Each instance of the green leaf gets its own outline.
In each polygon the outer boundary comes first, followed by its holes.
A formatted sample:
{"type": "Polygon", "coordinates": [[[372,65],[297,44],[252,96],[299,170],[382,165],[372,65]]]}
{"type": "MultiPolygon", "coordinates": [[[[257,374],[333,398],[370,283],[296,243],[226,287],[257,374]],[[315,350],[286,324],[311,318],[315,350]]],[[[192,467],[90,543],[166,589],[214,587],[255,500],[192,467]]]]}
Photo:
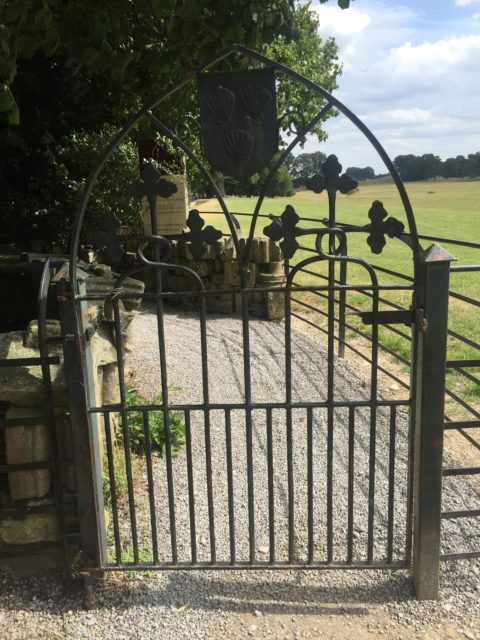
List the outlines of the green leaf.
{"type": "Polygon", "coordinates": [[[0,84],[0,112],[2,115],[2,119],[11,125],[19,125],[19,113],[18,106],[9,86],[5,83],[0,84]]]}
{"type": "Polygon", "coordinates": [[[338,4],[341,9],[348,9],[350,4],[350,0],[338,0],[338,4]]]}

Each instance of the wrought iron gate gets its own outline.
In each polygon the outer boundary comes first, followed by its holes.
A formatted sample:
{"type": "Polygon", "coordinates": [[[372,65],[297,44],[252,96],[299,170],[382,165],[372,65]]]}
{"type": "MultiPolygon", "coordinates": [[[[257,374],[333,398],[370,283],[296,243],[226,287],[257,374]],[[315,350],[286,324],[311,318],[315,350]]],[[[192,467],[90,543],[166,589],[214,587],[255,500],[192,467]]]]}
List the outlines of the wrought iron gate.
{"type": "Polygon", "coordinates": [[[437,597],[438,575],[442,434],[449,256],[436,246],[422,253],[409,199],[394,166],[375,137],[356,116],[326,91],[289,69],[235,44],[167,91],[131,121],[113,141],[90,176],[76,220],[72,241],[69,280],[61,297],[66,367],[75,437],[85,571],[167,569],[396,568],[412,565],[418,597],[437,597]],[[225,217],[237,271],[228,286],[207,289],[198,270],[172,258],[172,252],[187,252],[193,262],[210,255],[215,259],[222,234],[192,209],[187,222],[188,232],[166,237],[158,235],[155,199],[169,196],[172,187],[148,164],[130,194],[149,199],[152,235],[131,237],[120,234],[120,225],[112,215],[95,235],[96,244],[113,258],[122,256],[126,244],[137,243],[136,261],[106,293],[87,293],[77,270],[83,220],[95,181],[115,149],[142,118],[177,147],[208,181],[225,217]],[[319,200],[318,217],[306,219],[289,204],[280,216],[266,216],[260,212],[269,182],[289,153],[333,108],[345,115],[377,151],[396,184],[404,222],[389,214],[381,202],[375,200],[368,211],[368,224],[339,224],[336,219],[337,195],[351,192],[358,186],[332,155],[307,185],[314,193],[327,195],[326,203],[319,200]],[[261,287],[261,295],[282,304],[285,320],[271,330],[282,345],[269,362],[276,367],[281,359],[283,387],[263,396],[254,374],[259,321],[251,318],[252,301],[260,292],[252,280],[254,239],[260,229],[283,252],[284,282],[261,287]],[[197,79],[200,108],[199,146],[214,169],[241,180],[271,163],[271,170],[253,211],[248,236],[242,239],[237,218],[230,211],[206,165],[190,144],[193,133],[163,122],[157,111],[187,85],[194,93],[197,79]],[[160,378],[157,399],[133,403],[126,382],[122,314],[133,301],[141,302],[155,317],[160,378]],[[238,319],[239,350],[242,373],[240,398],[223,397],[211,388],[221,362],[214,362],[209,335],[209,301],[215,296],[233,296],[238,319]],[[169,376],[168,329],[172,322],[169,304],[179,300],[191,302],[199,351],[200,398],[175,400],[169,376]],[[394,399],[379,390],[378,335],[382,325],[400,325],[413,339],[410,394],[394,399]],[[88,305],[104,305],[104,322],[110,326],[118,374],[118,403],[100,404],[95,397],[89,341],[95,329],[89,322],[88,305]],[[293,139],[272,162],[279,143],[274,87],[284,79],[299,84],[319,106],[316,115],[307,122],[290,111],[293,139]],[[357,385],[349,384],[359,365],[342,364],[348,298],[355,293],[365,302],[359,318],[370,327],[370,368],[357,385]],[[387,237],[407,245],[413,267],[413,283],[381,282],[388,270],[349,254],[353,239],[364,234],[373,254],[381,254],[387,237]],[[231,56],[243,56],[255,66],[253,71],[211,73],[210,67],[231,56]],[[144,441],[139,482],[132,467],[132,422],[139,420],[144,441]],[[147,272],[153,273],[153,290],[131,294],[124,287],[127,278],[147,272]],[[292,326],[299,317],[327,335],[324,347],[292,326]],[[152,424],[160,417],[164,431],[163,458],[152,452],[152,424]],[[173,419],[185,424],[185,446],[175,458],[173,419]],[[323,302],[324,323],[301,312],[312,307],[312,298],[323,302]],[[303,379],[307,359],[314,359],[321,384],[303,379]],[[404,301],[394,312],[381,309],[386,296],[399,293],[404,301]],[[184,279],[185,289],[173,291],[167,278],[173,271],[184,279]],[[125,473],[126,494],[120,498],[118,464],[125,473]],[[104,483],[111,498],[106,506],[104,483]],[[259,219],[270,218],[259,230],[259,219]]]}

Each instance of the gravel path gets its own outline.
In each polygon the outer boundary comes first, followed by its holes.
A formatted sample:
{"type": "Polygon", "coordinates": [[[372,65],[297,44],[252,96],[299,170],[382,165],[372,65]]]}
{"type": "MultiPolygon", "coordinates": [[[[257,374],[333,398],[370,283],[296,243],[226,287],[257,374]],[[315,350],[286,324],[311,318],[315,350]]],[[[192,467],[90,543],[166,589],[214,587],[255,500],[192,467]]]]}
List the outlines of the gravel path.
{"type": "MultiPolygon", "coordinates": [[[[225,638],[246,637],[305,638],[383,637],[388,638],[480,638],[480,562],[476,560],[442,564],[442,597],[438,603],[417,603],[413,598],[407,571],[296,571],[168,572],[153,575],[109,576],[91,612],[82,610],[80,589],[65,596],[53,577],[34,580],[4,577],[0,599],[0,637],[9,638],[225,638]]],[[[242,401],[244,392],[241,322],[235,318],[211,315],[207,327],[210,401],[219,403],[242,401]]],[[[198,316],[174,310],[166,313],[168,384],[180,387],[173,401],[193,403],[203,401],[198,316]]],[[[281,324],[251,320],[251,393],[254,402],[284,400],[284,330],[281,324]]],[[[295,402],[326,399],[326,354],[324,348],[303,333],[292,333],[292,377],[295,402]]],[[[348,494],[348,409],[338,409],[334,419],[333,550],[335,559],[345,559],[348,494]]],[[[229,561],[230,549],[226,472],[226,432],[223,412],[212,411],[211,426],[216,559],[229,561]]],[[[368,409],[362,408],[355,411],[355,491],[354,560],[366,558],[370,419],[368,409]]],[[[255,552],[259,560],[268,560],[268,478],[265,410],[253,411],[252,453],[255,485],[255,552]]],[[[231,414],[235,515],[236,559],[248,560],[248,495],[246,481],[245,411],[237,410],[231,414]]],[[[133,349],[130,362],[136,383],[147,396],[160,387],[156,319],[146,306],[135,318],[133,349]]],[[[314,497],[314,559],[326,559],[326,410],[315,409],[312,421],[314,497]]],[[[278,410],[272,413],[275,511],[275,545],[277,560],[287,560],[288,548],[285,414],[278,410]]],[[[192,412],[191,421],[197,553],[199,560],[210,560],[211,542],[208,531],[208,509],[205,475],[204,421],[200,412],[192,412]]],[[[292,415],[295,492],[295,557],[303,561],[307,555],[306,411],[298,409],[292,415]]],[[[383,408],[378,411],[376,479],[374,559],[385,559],[387,538],[389,410],[383,408]]],[[[401,559],[405,540],[404,528],[406,493],[406,414],[399,408],[396,421],[396,434],[394,558],[401,559]]],[[[190,560],[190,540],[186,454],[184,449],[173,463],[179,560],[190,560]]],[[[167,560],[171,557],[165,462],[156,456],[153,464],[160,556],[167,560]]],[[[340,400],[368,399],[369,381],[345,361],[336,360],[335,399],[340,400]]],[[[480,547],[478,522],[465,520],[445,523],[444,551],[480,547]]],[[[458,479],[446,481],[444,502],[447,509],[471,508],[479,502],[473,482],[458,479]]],[[[151,543],[150,517],[144,488],[140,482],[137,499],[141,547],[148,553],[151,543]]],[[[122,526],[122,540],[128,543],[129,522],[126,513],[122,526]]]]}

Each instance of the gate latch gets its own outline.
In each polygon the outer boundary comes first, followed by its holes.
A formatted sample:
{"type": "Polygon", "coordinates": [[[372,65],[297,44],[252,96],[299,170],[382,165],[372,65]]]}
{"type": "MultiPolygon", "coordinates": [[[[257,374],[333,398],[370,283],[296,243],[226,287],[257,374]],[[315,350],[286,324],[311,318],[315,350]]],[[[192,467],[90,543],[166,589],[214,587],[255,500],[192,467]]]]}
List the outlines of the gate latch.
{"type": "Polygon", "coordinates": [[[382,325],[393,324],[404,324],[410,327],[415,321],[415,314],[413,309],[407,310],[391,310],[372,312],[361,312],[358,314],[362,320],[363,324],[368,325],[373,324],[375,317],[378,324],[382,325]]]}

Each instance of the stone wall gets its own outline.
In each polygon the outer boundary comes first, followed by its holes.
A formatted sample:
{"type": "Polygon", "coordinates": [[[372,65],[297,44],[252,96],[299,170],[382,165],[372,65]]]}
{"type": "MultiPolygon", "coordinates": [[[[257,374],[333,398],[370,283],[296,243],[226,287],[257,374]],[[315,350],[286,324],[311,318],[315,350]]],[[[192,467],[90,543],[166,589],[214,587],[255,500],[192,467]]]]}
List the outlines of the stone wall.
{"type": "MultiPolygon", "coordinates": [[[[55,509],[51,469],[26,470],[0,475],[0,531],[0,552],[8,552],[11,548],[25,545],[25,553],[34,545],[60,542],[60,528],[55,509]],[[43,512],[34,512],[40,506],[43,512]]],[[[20,426],[7,427],[0,435],[0,464],[17,464],[49,461],[52,455],[47,424],[21,425],[21,419],[45,416],[45,403],[44,383],[40,366],[16,366],[0,369],[0,417],[20,421],[20,426]]],[[[59,356],[60,364],[50,365],[58,456],[56,463],[64,497],[74,496],[76,486],[72,442],[72,430],[61,344],[52,344],[49,348],[49,356],[59,356]]],[[[91,305],[89,309],[89,319],[97,329],[90,340],[96,401],[100,404],[119,403],[117,361],[117,354],[112,340],[111,327],[103,317],[103,305],[91,305]]],[[[39,357],[37,320],[32,320],[26,329],[0,334],[0,359],[32,358],[39,357]]],[[[86,282],[88,292],[111,291],[115,280],[110,268],[103,265],[92,265],[86,282]]],[[[121,305],[122,333],[128,343],[128,329],[139,300],[121,305]]],[[[71,505],[66,514],[67,531],[75,533],[78,529],[75,505],[70,499],[65,501],[71,505]]],[[[61,336],[60,322],[54,319],[47,321],[47,332],[50,337],[61,336]]],[[[144,286],[140,281],[128,279],[125,289],[142,294],[144,286]]]]}
{"type": "MultiPolygon", "coordinates": [[[[207,311],[225,313],[239,313],[241,309],[241,295],[233,293],[219,293],[222,290],[240,287],[240,277],[233,241],[229,238],[222,238],[213,245],[208,245],[202,260],[195,260],[191,254],[189,241],[172,241],[173,250],[170,260],[172,264],[188,267],[200,276],[206,290],[213,293],[206,297],[207,311]],[[220,291],[216,296],[215,291],[220,291]]],[[[265,292],[261,289],[281,286],[285,283],[282,250],[277,243],[265,237],[256,237],[253,241],[247,286],[259,290],[250,297],[249,311],[253,315],[263,317],[273,320],[281,320],[284,316],[284,297],[282,293],[265,292]]],[[[193,279],[179,269],[168,270],[165,280],[167,290],[175,292],[187,292],[197,289],[193,279]]],[[[154,289],[154,274],[152,270],[144,271],[144,279],[147,289],[154,289]]],[[[189,294],[181,297],[181,304],[187,308],[194,304],[194,300],[189,294]]],[[[245,238],[240,238],[240,250],[245,250],[245,238]]]]}

